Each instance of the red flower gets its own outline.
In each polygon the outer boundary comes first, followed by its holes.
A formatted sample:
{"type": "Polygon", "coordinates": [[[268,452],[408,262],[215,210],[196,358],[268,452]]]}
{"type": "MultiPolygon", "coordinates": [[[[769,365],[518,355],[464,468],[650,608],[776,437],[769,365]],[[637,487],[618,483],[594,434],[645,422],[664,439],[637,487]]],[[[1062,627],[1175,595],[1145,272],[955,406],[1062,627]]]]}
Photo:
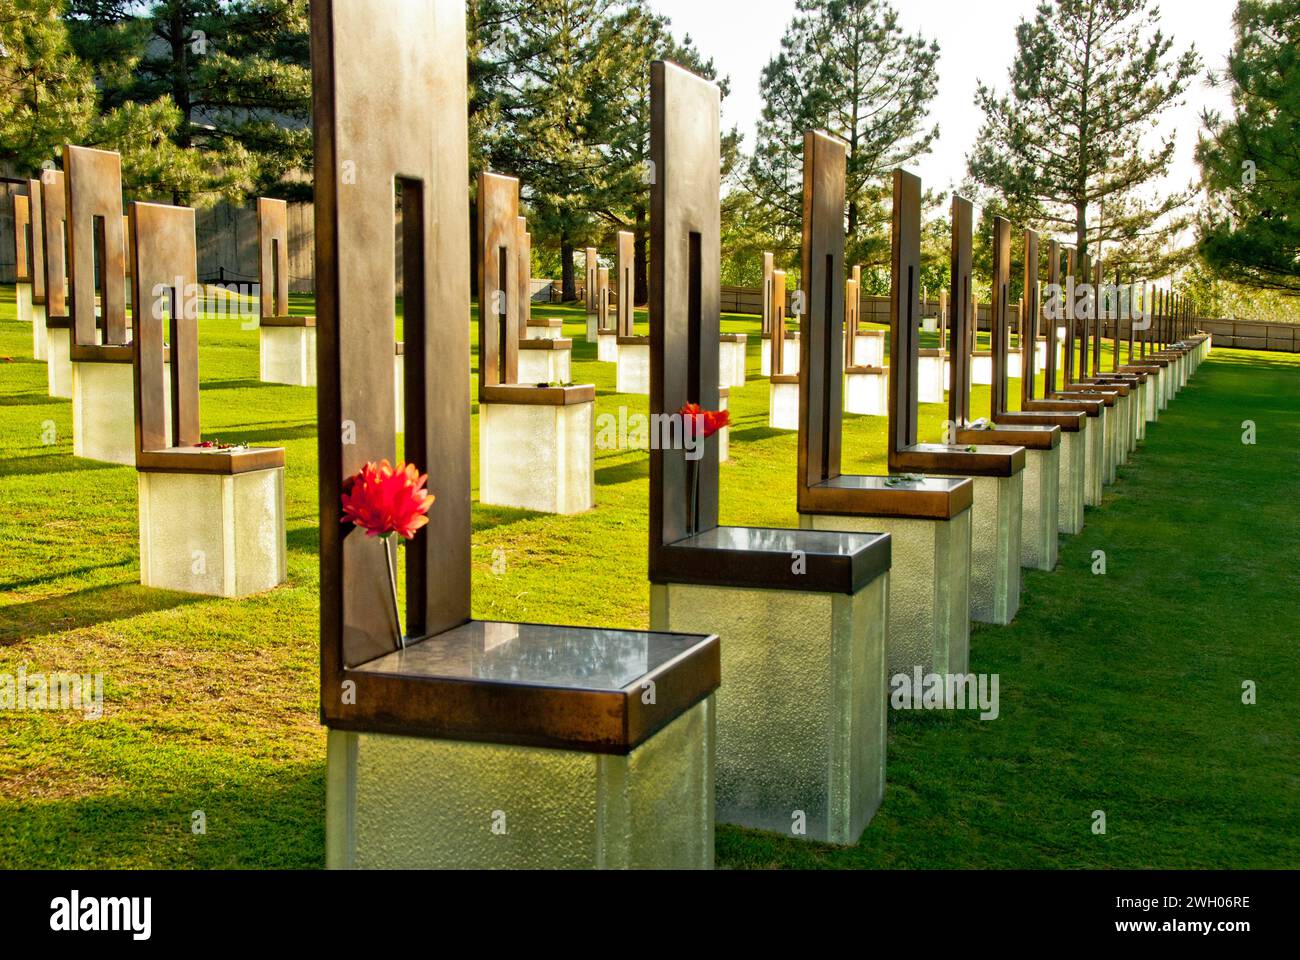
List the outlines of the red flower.
{"type": "Polygon", "coordinates": [[[427,513],[435,499],[425,488],[428,475],[421,475],[413,464],[400,463],[394,470],[386,459],[377,464],[372,462],[365,464],[359,472],[344,482],[342,500],[344,520],[366,530],[368,536],[387,536],[395,533],[408,540],[428,522],[427,513]]]}
{"type": "Polygon", "coordinates": [[[686,420],[694,419],[693,431],[695,435],[707,438],[712,436],[725,427],[729,426],[729,411],[724,410],[716,411],[704,410],[699,404],[689,403],[680,408],[679,414],[686,420]]]}

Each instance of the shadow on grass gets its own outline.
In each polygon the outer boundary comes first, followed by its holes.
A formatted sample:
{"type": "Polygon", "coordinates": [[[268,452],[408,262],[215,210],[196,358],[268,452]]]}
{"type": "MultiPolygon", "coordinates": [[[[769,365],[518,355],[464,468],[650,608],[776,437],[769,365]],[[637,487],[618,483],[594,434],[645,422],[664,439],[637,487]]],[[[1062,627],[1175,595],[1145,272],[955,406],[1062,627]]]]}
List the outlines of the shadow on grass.
{"type": "Polygon", "coordinates": [[[204,431],[205,438],[217,437],[224,442],[254,445],[265,445],[274,446],[289,440],[313,438],[317,436],[317,424],[312,421],[294,425],[287,424],[255,429],[225,429],[217,431],[204,431]]]}
{"type": "Polygon", "coordinates": [[[71,578],[99,571],[132,566],[137,562],[132,558],[113,563],[89,565],[68,570],[51,570],[41,575],[17,581],[7,582],[0,581],[0,589],[5,591],[26,589],[37,585],[50,583],[67,578],[71,578]]]}
{"type": "Polygon", "coordinates": [[[14,476],[52,474],[101,470],[124,469],[123,465],[74,457],[69,453],[53,453],[36,456],[9,458],[0,463],[0,476],[14,476]]]}
{"type": "Polygon", "coordinates": [[[526,509],[481,504],[476,502],[472,508],[472,533],[481,533],[518,522],[548,516],[548,514],[526,509]]]}
{"type": "Polygon", "coordinates": [[[792,431],[780,430],[765,426],[754,426],[741,429],[731,428],[730,443],[743,442],[750,442],[792,435],[792,431]]]}
{"type": "Polygon", "coordinates": [[[316,555],[319,550],[319,531],[318,527],[311,525],[293,527],[286,532],[286,548],[289,552],[316,555]]]}
{"type": "Polygon", "coordinates": [[[7,646],[34,638],[131,618],[142,614],[176,608],[211,598],[144,587],[138,584],[118,584],[93,588],[34,601],[0,607],[0,646],[7,646]]]}
{"type": "Polygon", "coordinates": [[[65,405],[71,403],[67,399],[55,397],[44,394],[34,392],[25,394],[13,394],[0,396],[0,407],[42,406],[53,405],[65,405]]]}
{"type": "Polygon", "coordinates": [[[103,794],[87,797],[10,801],[0,804],[0,845],[7,866],[40,869],[76,869],[90,863],[111,868],[279,869],[320,869],[324,868],[325,824],[325,764],[323,759],[277,766],[271,771],[238,769],[234,763],[199,772],[181,766],[167,775],[187,778],[182,783],[148,782],[136,777],[131,794],[103,794]],[[202,810],[207,832],[196,836],[191,829],[193,812],[202,810]]]}
{"type": "Polygon", "coordinates": [[[648,458],[643,457],[617,464],[595,469],[595,483],[599,486],[612,486],[644,479],[648,476],[649,464],[648,458]]]}
{"type": "Polygon", "coordinates": [[[203,381],[201,388],[203,392],[209,391],[239,389],[249,389],[279,387],[286,385],[265,382],[258,379],[247,378],[241,379],[214,381],[203,381]]]}

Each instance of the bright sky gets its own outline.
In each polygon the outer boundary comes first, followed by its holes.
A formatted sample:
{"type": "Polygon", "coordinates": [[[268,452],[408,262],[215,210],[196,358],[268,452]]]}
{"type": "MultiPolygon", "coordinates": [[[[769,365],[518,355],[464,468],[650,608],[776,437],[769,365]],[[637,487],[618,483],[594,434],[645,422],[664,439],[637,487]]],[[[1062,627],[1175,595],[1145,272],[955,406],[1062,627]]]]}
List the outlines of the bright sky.
{"type": "MultiPolygon", "coordinates": [[[[1038,0],[1001,0],[980,3],[973,0],[893,0],[905,30],[939,40],[939,92],[931,110],[940,125],[940,137],[932,153],[914,166],[926,187],[944,191],[964,178],[966,156],[979,130],[982,116],[972,102],[978,80],[1005,90],[1008,69],[1014,54],[1016,23],[1032,15],[1038,0]]],[[[649,0],[652,7],[671,18],[677,36],[688,33],[701,51],[714,59],[720,73],[731,77],[731,93],[723,105],[724,127],[738,125],[746,136],[745,149],[752,149],[754,127],[762,108],[759,92],[760,71],[780,48],[780,40],[796,6],[794,0],[649,0]]],[[[1232,17],[1236,0],[1165,0],[1162,28],[1175,37],[1175,50],[1194,44],[1208,67],[1221,71],[1233,40],[1232,17]]],[[[1211,90],[1199,79],[1188,89],[1185,106],[1164,116],[1160,129],[1178,131],[1177,158],[1168,185],[1179,188],[1198,175],[1193,156],[1201,109],[1208,105],[1221,110],[1229,103],[1223,89],[1211,90]]]]}

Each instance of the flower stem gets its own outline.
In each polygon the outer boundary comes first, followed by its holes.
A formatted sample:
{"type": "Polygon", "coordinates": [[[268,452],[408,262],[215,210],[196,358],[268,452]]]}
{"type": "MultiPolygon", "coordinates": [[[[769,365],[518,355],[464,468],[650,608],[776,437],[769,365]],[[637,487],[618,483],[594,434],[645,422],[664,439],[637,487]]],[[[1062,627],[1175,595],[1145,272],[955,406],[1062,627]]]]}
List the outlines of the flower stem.
{"type": "Polygon", "coordinates": [[[383,546],[390,584],[390,593],[392,601],[392,605],[398,636],[397,641],[399,649],[406,649],[406,639],[402,624],[398,600],[395,564],[389,537],[383,537],[383,546]]]}

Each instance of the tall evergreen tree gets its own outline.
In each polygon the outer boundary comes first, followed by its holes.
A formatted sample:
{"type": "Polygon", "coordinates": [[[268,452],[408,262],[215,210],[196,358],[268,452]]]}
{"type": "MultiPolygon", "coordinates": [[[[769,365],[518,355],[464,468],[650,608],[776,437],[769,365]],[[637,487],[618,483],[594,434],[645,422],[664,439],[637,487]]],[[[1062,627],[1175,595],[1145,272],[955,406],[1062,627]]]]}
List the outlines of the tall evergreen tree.
{"type": "Polygon", "coordinates": [[[209,182],[175,190],[175,202],[193,202],[217,191],[235,200],[258,192],[303,199],[311,194],[304,175],[311,162],[309,43],[306,0],[158,0],[146,7],[135,0],[70,0],[68,19],[76,49],[94,68],[106,103],[149,104],[168,96],[180,115],[171,137],[176,146],[201,152],[212,174],[209,182]]]}
{"type": "MultiPolygon", "coordinates": [[[[603,113],[610,123],[606,130],[609,168],[600,191],[591,197],[591,208],[609,230],[631,230],[634,235],[634,300],[642,304],[648,299],[650,168],[650,62],[657,59],[670,60],[706,78],[717,79],[713,61],[702,56],[688,36],[679,41],[673,35],[669,19],[650,10],[643,0],[633,0],[619,13],[608,20],[602,28],[603,44],[612,52],[611,71],[604,79],[601,94],[609,109],[603,113]]],[[[737,132],[724,133],[723,153],[734,159],[737,132]]],[[[730,86],[724,77],[719,83],[724,99],[730,86]]]]}
{"type": "Polygon", "coordinates": [[[1200,228],[1199,252],[1219,277],[1300,297],[1300,153],[1297,149],[1297,131],[1300,127],[1300,0],[1240,0],[1235,16],[1236,40],[1228,61],[1227,80],[1231,84],[1234,113],[1229,119],[1209,112],[1205,117],[1206,136],[1201,137],[1197,154],[1209,200],[1200,228]]]}
{"type": "Polygon", "coordinates": [[[802,136],[807,129],[823,129],[846,142],[847,253],[852,262],[881,262],[887,249],[887,235],[881,228],[888,215],[888,171],[926,154],[938,135],[938,125],[927,122],[928,109],[937,91],[938,44],[904,32],[889,0],[797,0],[797,13],[787,28],[780,51],[762,71],[761,85],[764,107],[748,172],[749,187],[771,218],[772,233],[789,256],[798,248],[802,215],[802,136]]]}
{"type": "Polygon", "coordinates": [[[1022,20],[1016,28],[1017,52],[1009,73],[1009,91],[1001,94],[981,83],[975,98],[986,119],[968,162],[970,177],[981,191],[986,213],[996,212],[1049,233],[1073,232],[1076,247],[1095,253],[1102,242],[1119,246],[1106,255],[1135,269],[1161,274],[1169,263],[1165,239],[1185,222],[1189,191],[1156,196],[1153,183],[1168,173],[1176,145],[1172,133],[1148,150],[1143,137],[1166,110],[1177,103],[1200,65],[1194,49],[1173,57],[1173,39],[1158,28],[1159,12],[1151,0],[1044,0],[1031,20],[1022,20]]]}
{"type": "Polygon", "coordinates": [[[122,154],[124,188],[132,199],[160,199],[210,181],[198,155],[178,147],[169,139],[181,117],[168,97],[149,103],[103,104],[91,68],[74,53],[62,15],[65,7],[63,0],[0,0],[0,162],[21,175],[30,175],[45,164],[59,164],[63,146],[70,143],[116,150],[122,154]]]}
{"type": "Polygon", "coordinates": [[[617,10],[616,0],[503,0],[501,36],[495,56],[519,65],[505,80],[496,107],[499,119],[484,138],[494,166],[521,179],[535,242],[554,244],[560,249],[563,297],[576,298],[574,251],[599,233],[590,211],[590,198],[606,189],[610,170],[604,134],[609,127],[612,105],[603,100],[604,80],[613,70],[617,54],[606,45],[603,25],[617,10]],[[518,15],[509,16],[512,3],[518,15]]]}

